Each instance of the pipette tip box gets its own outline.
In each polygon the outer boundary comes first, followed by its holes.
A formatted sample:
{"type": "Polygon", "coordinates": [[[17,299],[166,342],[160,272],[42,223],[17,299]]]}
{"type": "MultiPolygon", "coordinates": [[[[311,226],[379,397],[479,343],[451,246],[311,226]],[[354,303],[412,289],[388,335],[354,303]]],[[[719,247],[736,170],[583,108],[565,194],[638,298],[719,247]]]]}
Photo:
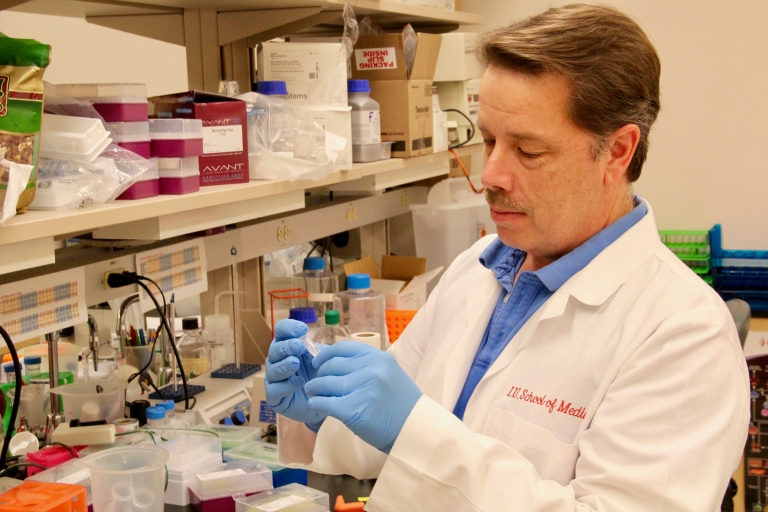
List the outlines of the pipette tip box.
{"type": "Polygon", "coordinates": [[[233,496],[238,495],[247,496],[272,489],[272,472],[262,463],[255,461],[251,463],[233,462],[224,464],[221,469],[210,472],[196,472],[189,486],[190,502],[198,512],[235,512],[236,505],[233,496]]]}
{"type": "MultiPolygon", "coordinates": [[[[151,400],[172,400],[177,403],[184,402],[185,395],[183,386],[180,383],[175,391],[174,391],[172,386],[167,386],[161,389],[163,397],[156,392],[151,393],[148,397],[151,400]]],[[[205,386],[199,385],[188,385],[188,396],[191,398],[196,395],[205,391],[205,386]]]]}
{"type": "Polygon", "coordinates": [[[123,200],[135,200],[158,196],[160,193],[160,178],[155,179],[138,181],[132,185],[124,192],[116,199],[123,200]]]}
{"type": "Polygon", "coordinates": [[[235,512],[327,512],[329,508],[329,494],[297,484],[291,484],[244,498],[236,498],[237,507],[235,512]]]}
{"type": "Polygon", "coordinates": [[[260,371],[262,365],[245,363],[242,363],[238,369],[235,364],[228,364],[211,373],[211,378],[234,379],[244,379],[260,371]]]}

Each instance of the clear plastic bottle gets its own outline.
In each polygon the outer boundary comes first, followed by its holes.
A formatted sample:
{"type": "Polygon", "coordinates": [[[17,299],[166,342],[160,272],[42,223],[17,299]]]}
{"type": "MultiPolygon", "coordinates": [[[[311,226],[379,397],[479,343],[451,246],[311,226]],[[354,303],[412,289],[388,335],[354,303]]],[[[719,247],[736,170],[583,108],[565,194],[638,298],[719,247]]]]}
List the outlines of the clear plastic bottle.
{"type": "Polygon", "coordinates": [[[182,323],[184,333],[178,344],[178,352],[187,378],[193,378],[204,374],[210,371],[211,363],[211,349],[207,342],[204,341],[198,331],[199,327],[198,318],[192,317],[190,318],[183,318],[182,323]]]}
{"type": "Polygon", "coordinates": [[[161,406],[165,409],[165,413],[166,423],[170,425],[170,424],[175,418],[175,402],[172,400],[166,400],[156,405],[161,406]]]}
{"type": "Polygon", "coordinates": [[[25,375],[29,376],[36,375],[41,373],[41,356],[24,356],[24,365],[25,375]]]}
{"type": "Polygon", "coordinates": [[[310,294],[307,300],[309,306],[314,307],[318,319],[323,319],[326,311],[333,308],[333,302],[334,294],[338,293],[339,289],[339,281],[336,273],[325,270],[325,259],[321,257],[307,257],[304,261],[304,271],[294,275],[294,277],[302,279],[303,283],[302,287],[310,294]]]}
{"type": "Polygon", "coordinates": [[[5,377],[5,383],[13,383],[16,381],[15,374],[15,368],[14,363],[7,363],[3,365],[3,369],[5,377]]]}
{"type": "Polygon", "coordinates": [[[149,428],[166,427],[166,411],[164,407],[159,405],[155,406],[149,407],[146,410],[146,415],[147,421],[146,426],[149,428]]]}
{"type": "Polygon", "coordinates": [[[350,334],[347,328],[340,324],[340,312],[332,309],[325,312],[325,325],[317,333],[314,341],[318,343],[322,343],[327,345],[331,345],[343,339],[349,339],[350,334]]]}
{"type": "Polygon", "coordinates": [[[230,325],[230,315],[218,314],[204,316],[204,328],[201,334],[203,340],[209,344],[211,348],[211,370],[214,371],[229,363],[234,363],[234,333],[230,325]]]}
{"type": "Polygon", "coordinates": [[[310,340],[314,340],[320,327],[317,322],[317,316],[314,308],[309,307],[290,308],[289,315],[290,319],[303,322],[308,326],[308,331],[306,335],[310,340]]]}
{"type": "Polygon", "coordinates": [[[381,349],[386,350],[389,346],[389,340],[386,326],[385,299],[384,294],[370,289],[370,277],[366,274],[351,274],[346,277],[348,290],[337,294],[334,299],[334,308],[341,313],[341,324],[345,325],[351,334],[362,332],[375,332],[381,334],[381,349]]]}
{"type": "Polygon", "coordinates": [[[381,155],[381,123],[380,104],[370,97],[371,91],[369,81],[364,79],[348,80],[348,103],[352,110],[351,114],[352,134],[352,153],[354,162],[358,163],[378,161],[381,155]]]}
{"type": "Polygon", "coordinates": [[[257,109],[263,109],[264,121],[253,121],[258,123],[265,122],[262,133],[266,147],[276,152],[287,152],[294,153],[291,129],[292,124],[290,116],[285,105],[288,95],[286,81],[259,81],[256,85],[256,92],[268,98],[262,98],[253,106],[257,109]],[[272,101],[271,98],[279,98],[284,101],[272,101]]]}

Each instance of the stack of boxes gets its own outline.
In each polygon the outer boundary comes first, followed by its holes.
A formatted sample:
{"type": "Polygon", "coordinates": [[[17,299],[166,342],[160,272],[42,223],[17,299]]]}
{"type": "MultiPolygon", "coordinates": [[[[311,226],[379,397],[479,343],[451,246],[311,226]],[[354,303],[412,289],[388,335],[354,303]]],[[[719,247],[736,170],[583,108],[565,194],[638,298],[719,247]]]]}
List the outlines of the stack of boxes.
{"type": "Polygon", "coordinates": [[[200,185],[199,157],[204,154],[203,141],[203,121],[196,119],[152,119],[150,121],[151,157],[156,158],[160,182],[160,193],[166,195],[174,195],[185,194],[199,191],[200,185]]]}
{"type": "Polygon", "coordinates": [[[351,119],[351,109],[348,104],[346,52],[340,43],[286,42],[263,42],[257,47],[257,59],[258,81],[281,81],[287,84],[287,101],[299,108],[310,118],[327,131],[345,138],[347,142],[344,151],[337,157],[336,170],[352,170],[351,119]]]}

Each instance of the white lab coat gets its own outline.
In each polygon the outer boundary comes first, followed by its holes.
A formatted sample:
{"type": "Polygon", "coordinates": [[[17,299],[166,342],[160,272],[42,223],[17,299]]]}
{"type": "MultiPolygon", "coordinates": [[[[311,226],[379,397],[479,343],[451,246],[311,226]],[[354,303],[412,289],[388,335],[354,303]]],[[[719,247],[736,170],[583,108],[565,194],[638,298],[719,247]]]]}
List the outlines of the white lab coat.
{"type": "Polygon", "coordinates": [[[334,418],[327,419],[316,436],[301,424],[279,418],[280,461],[305,465],[313,471],[379,479],[367,504],[371,511],[718,511],[727,482],[737,465],[747,436],[749,389],[747,370],[735,327],[721,298],[660,242],[651,208],[646,216],[555,292],[522,328],[489,369],[469,401],[463,423],[451,414],[502,288],[477,258],[494,237],[485,237],[455,260],[418,314],[391,350],[398,362],[424,393],[408,418],[388,457],[365,443],[334,418]]]}

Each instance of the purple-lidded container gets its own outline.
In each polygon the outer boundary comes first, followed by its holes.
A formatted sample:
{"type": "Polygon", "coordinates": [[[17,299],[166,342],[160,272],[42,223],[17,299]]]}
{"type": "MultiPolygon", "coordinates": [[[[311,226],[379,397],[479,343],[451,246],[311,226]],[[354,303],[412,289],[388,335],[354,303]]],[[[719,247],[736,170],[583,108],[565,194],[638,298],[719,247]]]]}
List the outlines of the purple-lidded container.
{"type": "Polygon", "coordinates": [[[132,200],[141,199],[158,196],[160,182],[157,167],[157,162],[154,160],[149,160],[154,164],[142,175],[140,179],[119,196],[117,199],[122,200],[132,200]]]}
{"type": "Polygon", "coordinates": [[[162,119],[149,119],[152,157],[165,158],[180,158],[203,155],[203,135],[202,120],[196,119],[162,119]]]}
{"type": "Polygon", "coordinates": [[[198,157],[177,158],[157,158],[160,181],[160,194],[165,195],[181,195],[199,191],[200,187],[200,178],[198,157]]]}
{"type": "Polygon", "coordinates": [[[57,85],[63,92],[77,99],[89,101],[104,119],[107,123],[147,121],[148,117],[148,102],[145,84],[111,83],[113,84],[71,84],[57,85]]]}
{"type": "Polygon", "coordinates": [[[128,122],[108,123],[111,129],[114,134],[113,139],[119,146],[133,152],[146,159],[150,159],[150,148],[149,125],[148,121],[140,121],[138,122],[128,122]]]}
{"type": "Polygon", "coordinates": [[[208,471],[194,474],[189,483],[189,494],[190,502],[198,512],[235,512],[237,506],[234,499],[234,495],[247,496],[273,489],[273,482],[272,471],[261,461],[254,460],[247,462],[228,462],[223,464],[223,468],[212,472],[208,471]]]}

